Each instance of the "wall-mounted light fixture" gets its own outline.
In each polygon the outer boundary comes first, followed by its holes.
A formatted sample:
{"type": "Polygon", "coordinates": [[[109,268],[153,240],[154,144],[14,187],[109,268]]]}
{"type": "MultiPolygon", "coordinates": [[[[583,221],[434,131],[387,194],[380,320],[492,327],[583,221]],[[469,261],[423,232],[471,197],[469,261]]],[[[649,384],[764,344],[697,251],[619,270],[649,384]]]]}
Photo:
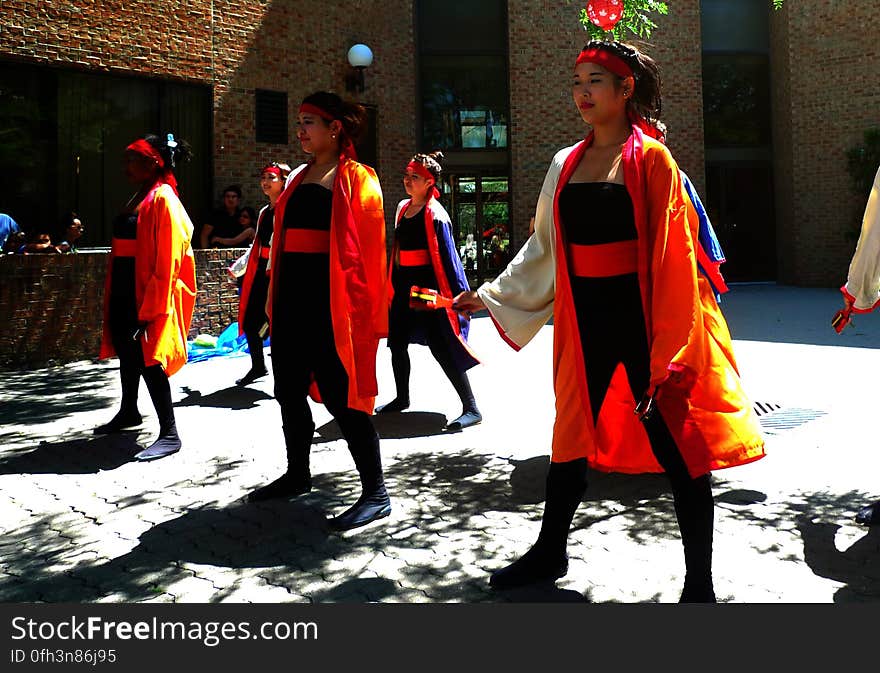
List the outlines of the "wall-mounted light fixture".
{"type": "Polygon", "coordinates": [[[346,90],[352,92],[363,92],[365,87],[364,76],[365,69],[370,66],[373,60],[373,52],[367,45],[359,43],[353,45],[349,50],[347,55],[348,61],[353,69],[345,78],[345,82],[346,90]]]}

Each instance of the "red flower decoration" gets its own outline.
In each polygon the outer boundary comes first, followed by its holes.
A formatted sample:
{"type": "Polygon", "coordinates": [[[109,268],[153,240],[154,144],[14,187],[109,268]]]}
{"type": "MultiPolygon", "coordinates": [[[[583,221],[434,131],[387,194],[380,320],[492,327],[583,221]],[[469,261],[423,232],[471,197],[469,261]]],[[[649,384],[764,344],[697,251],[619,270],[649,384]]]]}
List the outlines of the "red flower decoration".
{"type": "Polygon", "coordinates": [[[586,4],[586,10],[589,20],[594,24],[603,30],[608,31],[612,30],[622,17],[624,9],[624,0],[592,0],[586,4]]]}

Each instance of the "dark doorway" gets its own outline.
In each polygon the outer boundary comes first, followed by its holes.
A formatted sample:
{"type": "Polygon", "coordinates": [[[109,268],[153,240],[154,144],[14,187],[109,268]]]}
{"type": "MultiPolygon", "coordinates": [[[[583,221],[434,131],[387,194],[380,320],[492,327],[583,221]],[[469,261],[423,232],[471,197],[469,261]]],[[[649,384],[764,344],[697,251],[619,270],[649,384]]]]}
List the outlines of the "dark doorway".
{"type": "Polygon", "coordinates": [[[727,281],[770,281],[776,279],[776,244],[772,173],[772,166],[769,161],[737,161],[707,162],[707,185],[705,205],[727,259],[722,268],[722,273],[727,281]]]}

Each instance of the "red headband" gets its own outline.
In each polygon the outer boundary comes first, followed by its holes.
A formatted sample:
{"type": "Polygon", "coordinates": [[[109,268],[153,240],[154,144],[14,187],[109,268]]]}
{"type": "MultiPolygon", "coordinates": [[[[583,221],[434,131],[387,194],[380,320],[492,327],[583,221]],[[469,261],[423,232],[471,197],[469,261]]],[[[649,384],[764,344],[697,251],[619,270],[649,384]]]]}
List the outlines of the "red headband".
{"type": "MultiPolygon", "coordinates": [[[[318,116],[328,122],[332,122],[337,118],[327,111],[320,107],[311,103],[302,103],[299,110],[300,113],[310,113],[318,116]]],[[[341,150],[341,154],[356,161],[357,155],[354,145],[352,141],[343,131],[340,139],[341,150]]]]}
{"type": "Polygon", "coordinates": [[[311,103],[302,103],[299,110],[300,113],[310,113],[318,116],[327,121],[332,121],[336,118],[324,109],[311,103]]]}
{"type": "Polygon", "coordinates": [[[160,176],[158,181],[169,185],[177,196],[178,194],[178,187],[176,179],[171,169],[165,166],[164,160],[155,147],[149,143],[144,139],[138,139],[126,147],[126,151],[132,151],[140,154],[155,161],[160,168],[160,176]]]}
{"type": "Polygon", "coordinates": [[[126,147],[126,150],[136,152],[156,161],[160,167],[164,168],[164,160],[156,149],[144,139],[139,139],[126,147]]]}
{"type": "Polygon", "coordinates": [[[272,165],[268,165],[262,169],[260,173],[261,177],[265,173],[270,173],[274,174],[280,178],[282,176],[282,172],[280,168],[272,165]]]}
{"type": "Polygon", "coordinates": [[[411,161],[407,164],[407,168],[412,170],[415,173],[427,180],[431,180],[435,183],[432,189],[432,194],[434,198],[440,198],[440,193],[436,185],[436,179],[427,168],[426,166],[416,161],[411,161]]]}
{"type": "Polygon", "coordinates": [[[610,72],[622,78],[633,76],[633,72],[630,66],[622,59],[606,49],[596,48],[586,49],[580,53],[576,61],[576,66],[582,63],[595,63],[603,67],[610,72]]]}

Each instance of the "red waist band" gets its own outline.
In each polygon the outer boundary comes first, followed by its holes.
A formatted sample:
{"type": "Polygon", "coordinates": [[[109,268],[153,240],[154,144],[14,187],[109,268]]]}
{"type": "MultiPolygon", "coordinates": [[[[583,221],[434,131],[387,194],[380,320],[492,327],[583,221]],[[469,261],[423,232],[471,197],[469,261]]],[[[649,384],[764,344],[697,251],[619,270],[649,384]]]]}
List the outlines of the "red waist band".
{"type": "Polygon", "coordinates": [[[608,277],[636,273],[638,269],[638,242],[634,240],[602,244],[590,245],[568,244],[568,257],[571,274],[578,277],[608,277]]]}
{"type": "Polygon", "coordinates": [[[426,266],[431,264],[429,250],[423,249],[421,250],[399,250],[399,262],[400,266],[426,266]]]}
{"type": "Polygon", "coordinates": [[[306,253],[329,253],[330,247],[330,231],[324,230],[293,228],[285,230],[284,235],[283,252],[287,253],[291,252],[306,253]]]}
{"type": "Polygon", "coordinates": [[[116,257],[135,257],[137,250],[137,243],[136,239],[128,239],[112,238],[111,245],[112,254],[116,257]]]}

